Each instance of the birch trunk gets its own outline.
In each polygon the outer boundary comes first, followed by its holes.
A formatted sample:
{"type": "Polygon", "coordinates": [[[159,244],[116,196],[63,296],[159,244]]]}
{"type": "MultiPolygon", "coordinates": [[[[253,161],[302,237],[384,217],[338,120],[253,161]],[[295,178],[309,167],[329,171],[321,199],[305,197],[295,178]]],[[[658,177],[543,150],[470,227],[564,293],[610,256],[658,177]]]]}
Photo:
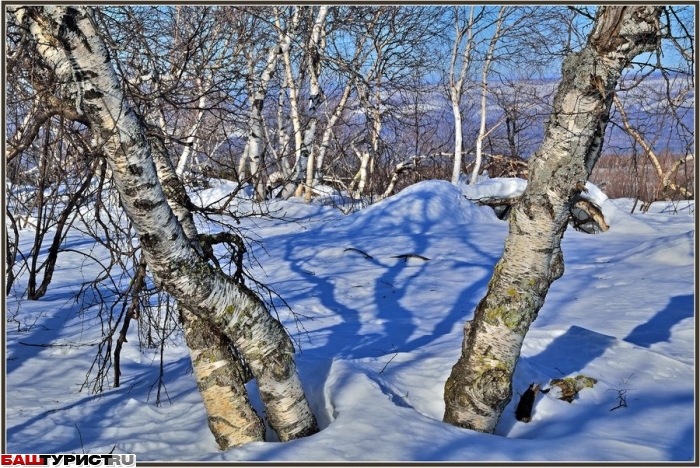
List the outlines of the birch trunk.
{"type": "MultiPolygon", "coordinates": [[[[244,385],[251,379],[249,368],[244,365],[233,350],[232,343],[209,323],[198,318],[196,314],[181,305],[185,339],[189,350],[195,377],[208,417],[209,426],[220,448],[224,450],[250,442],[265,440],[265,426],[263,421],[253,408],[244,385]]],[[[160,138],[153,136],[149,138],[158,177],[168,202],[194,249],[201,255],[203,249],[198,243],[198,234],[192,214],[188,208],[191,202],[173,166],[172,161],[163,142],[160,138]]]]}
{"type": "Polygon", "coordinates": [[[504,18],[504,14],[506,7],[502,6],[499,11],[496,23],[496,28],[491,39],[488,52],[482,69],[481,94],[480,128],[475,147],[475,163],[472,172],[470,182],[472,185],[476,183],[482,163],[483,142],[487,135],[486,131],[488,80],[488,76],[491,63],[496,45],[499,39],[501,28],[504,18]]]}
{"type": "MultiPolygon", "coordinates": [[[[206,95],[202,94],[199,99],[198,104],[198,112],[191,130],[185,141],[185,147],[179,159],[176,171],[177,176],[181,178],[184,176],[191,154],[192,154],[196,139],[204,118],[204,109],[207,102],[206,95]]],[[[201,88],[201,80],[198,80],[198,88],[201,88]]]]}
{"type": "MultiPolygon", "coordinates": [[[[299,85],[294,81],[293,70],[289,48],[288,46],[282,55],[285,71],[285,81],[288,87],[290,107],[290,116],[293,128],[294,142],[294,150],[296,165],[296,169],[295,180],[299,180],[301,177],[302,166],[307,162],[302,161],[302,152],[303,140],[301,118],[299,114],[298,97],[298,93],[299,85]]],[[[296,37],[296,33],[300,23],[300,12],[299,7],[295,7],[293,15],[286,31],[282,30],[279,10],[275,8],[276,13],[275,22],[277,28],[279,32],[281,43],[291,43],[293,36],[296,37]]],[[[283,189],[281,196],[286,199],[294,194],[294,188],[290,186],[283,189]]]]}
{"type": "Polygon", "coordinates": [[[464,82],[466,78],[471,59],[473,44],[474,10],[474,6],[471,6],[469,19],[467,25],[462,29],[459,28],[458,10],[455,10],[455,22],[456,36],[452,53],[450,67],[450,78],[449,80],[450,96],[455,126],[454,159],[451,184],[457,185],[461,174],[463,138],[462,119],[460,104],[464,88],[464,82]],[[467,36],[466,43],[461,55],[461,66],[457,77],[455,80],[455,74],[459,52],[459,47],[466,33],[467,36]]]}
{"type": "Polygon", "coordinates": [[[310,79],[309,115],[310,119],[304,136],[302,152],[307,154],[308,158],[304,180],[298,181],[305,184],[305,201],[310,201],[312,193],[312,187],[314,179],[314,159],[313,142],[315,138],[318,121],[319,108],[323,101],[324,97],[319,82],[319,77],[321,69],[321,58],[324,52],[323,41],[323,31],[328,11],[328,5],[322,5],[319,9],[313,28],[307,51],[308,57],[308,67],[310,79]]]}
{"type": "Polygon", "coordinates": [[[290,137],[288,131],[288,120],[283,112],[285,99],[286,78],[285,78],[282,85],[279,90],[278,95],[277,120],[278,144],[280,156],[278,160],[278,170],[282,173],[284,180],[286,180],[291,177],[293,168],[289,157],[289,151],[290,137]]]}
{"type": "MultiPolygon", "coordinates": [[[[643,149],[654,168],[660,181],[659,192],[666,195],[669,189],[673,192],[677,192],[686,198],[693,198],[693,193],[684,187],[679,186],[671,181],[671,177],[681,165],[693,159],[693,155],[688,155],[680,159],[673,164],[668,171],[664,172],[657,156],[651,145],[645,140],[641,133],[632,126],[621,102],[618,96],[614,95],[614,103],[619,112],[624,128],[643,149]]],[[[655,200],[648,200],[649,203],[655,200]]]]}
{"type": "Polygon", "coordinates": [[[333,135],[333,128],[342,114],[348,101],[352,88],[352,82],[348,81],[346,84],[339,102],[333,113],[330,117],[327,124],[322,137],[317,158],[316,159],[316,166],[313,183],[316,184],[323,182],[324,172],[323,167],[325,156],[331,145],[331,139],[333,135]]]}
{"type": "Polygon", "coordinates": [[[197,385],[206,409],[209,427],[220,448],[224,450],[251,442],[265,440],[265,426],[263,421],[253,408],[250,402],[245,385],[247,378],[244,368],[230,346],[230,341],[210,325],[188,310],[183,309],[183,318],[185,338],[189,349],[197,385]]]}
{"type": "Polygon", "coordinates": [[[124,209],[138,234],[145,258],[161,286],[185,309],[194,312],[232,342],[248,364],[257,381],[270,425],[284,442],[317,432],[318,427],[302,389],[294,363],[294,347],[282,325],[272,317],[265,305],[251,290],[211,267],[194,248],[169,204],[157,176],[151,150],[143,126],[127,102],[118,79],[112,67],[110,54],[95,29],[95,24],[86,7],[55,7],[23,7],[16,10],[16,15],[29,17],[30,32],[36,39],[38,52],[64,81],[77,83],[80,89],[76,103],[80,112],[86,115],[94,132],[105,142],[104,147],[124,209]]]}
{"type": "MultiPolygon", "coordinates": [[[[355,78],[355,84],[359,100],[363,108],[367,122],[366,125],[370,127],[369,135],[364,137],[362,140],[366,148],[360,151],[353,140],[351,143],[352,149],[361,161],[359,170],[351,182],[349,189],[351,192],[357,186],[354,196],[358,198],[364,194],[367,188],[368,182],[374,170],[374,161],[377,156],[379,150],[382,125],[382,116],[380,108],[381,104],[381,80],[378,76],[374,96],[374,103],[370,95],[368,79],[355,78]]],[[[368,73],[368,78],[373,73],[368,73]]],[[[380,60],[375,63],[376,67],[380,60]]]]}
{"type": "Polygon", "coordinates": [[[269,51],[265,69],[263,71],[259,82],[252,98],[249,120],[249,134],[243,161],[249,160],[251,172],[256,193],[259,200],[266,199],[265,186],[261,171],[261,165],[264,145],[263,134],[264,132],[262,110],[269,83],[274,73],[279,55],[283,53],[283,48],[289,44],[283,43],[278,46],[272,47],[269,51]]]}
{"type": "Polygon", "coordinates": [[[509,218],[510,231],[506,240],[504,253],[495,267],[486,295],[477,306],[473,320],[465,323],[461,355],[445,385],[444,397],[446,407],[443,421],[462,427],[490,433],[494,431],[502,412],[512,397],[512,377],[524,337],[543,304],[550,285],[564,273],[564,265],[560,243],[567,225],[569,208],[577,199],[599,156],[616,84],[623,70],[637,54],[653,50],[660,44],[659,18],[662,8],[650,6],[608,6],[600,8],[586,46],[580,51],[569,55],[562,65],[563,79],[559,86],[542,145],[530,161],[530,181],[521,201],[515,205],[509,218]]]}
{"type": "Polygon", "coordinates": [[[455,99],[453,99],[452,107],[455,125],[454,152],[454,159],[452,177],[451,181],[453,185],[458,185],[461,173],[462,163],[463,131],[462,130],[462,118],[461,111],[459,107],[459,99],[457,99],[455,104],[455,99]]]}

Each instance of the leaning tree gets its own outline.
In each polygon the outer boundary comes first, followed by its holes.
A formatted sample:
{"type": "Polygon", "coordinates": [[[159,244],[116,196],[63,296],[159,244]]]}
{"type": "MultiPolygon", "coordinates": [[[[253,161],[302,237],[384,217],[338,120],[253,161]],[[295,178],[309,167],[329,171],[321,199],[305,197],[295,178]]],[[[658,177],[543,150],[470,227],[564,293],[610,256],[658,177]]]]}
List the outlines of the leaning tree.
{"type": "Polygon", "coordinates": [[[271,428],[276,431],[282,442],[315,433],[319,429],[302,388],[294,362],[294,347],[282,324],[272,316],[264,303],[248,287],[209,264],[185,214],[172,211],[182,208],[171,191],[174,187],[161,184],[164,174],[162,143],[150,137],[147,126],[125,97],[122,84],[114,70],[114,57],[103,41],[90,8],[63,6],[26,6],[10,8],[17,21],[32,37],[40,58],[71,92],[71,105],[88,124],[95,144],[105,155],[124,209],[137,233],[147,265],[160,287],[177,300],[181,309],[192,315],[185,325],[189,328],[207,325],[199,334],[190,329],[188,344],[197,348],[191,351],[205,401],[209,397],[208,411],[219,405],[242,410],[228,415],[231,419],[218,426],[257,425],[253,411],[242,411],[250,406],[242,385],[233,393],[215,374],[221,363],[233,360],[231,356],[202,356],[202,349],[215,341],[223,343],[214,349],[222,350],[229,341],[245,361],[256,380],[271,428]],[[209,375],[207,387],[202,389],[201,381],[209,375]],[[200,365],[202,359],[210,364],[205,368],[200,365]]]}
{"type": "Polygon", "coordinates": [[[485,296],[477,306],[473,320],[465,322],[461,356],[454,366],[445,386],[444,397],[446,406],[444,422],[492,434],[504,409],[512,397],[512,378],[525,335],[543,305],[549,286],[565,272],[561,241],[569,220],[569,209],[577,202],[599,156],[616,86],[624,69],[629,66],[635,57],[658,48],[661,40],[660,17],[663,8],[656,6],[606,6],[598,9],[592,30],[584,47],[566,58],[562,66],[562,78],[554,100],[552,113],[546,124],[544,141],[529,162],[530,181],[521,199],[514,207],[509,217],[509,232],[502,257],[496,265],[485,296]]]}

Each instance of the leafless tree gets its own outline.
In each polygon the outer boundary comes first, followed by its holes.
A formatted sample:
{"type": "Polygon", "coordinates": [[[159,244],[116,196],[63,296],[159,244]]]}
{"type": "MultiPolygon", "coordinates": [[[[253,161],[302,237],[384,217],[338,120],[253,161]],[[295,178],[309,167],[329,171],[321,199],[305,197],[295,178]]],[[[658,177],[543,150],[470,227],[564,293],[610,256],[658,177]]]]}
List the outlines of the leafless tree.
{"type": "Polygon", "coordinates": [[[461,355],[445,385],[445,421],[451,424],[484,432],[493,432],[504,409],[512,397],[512,378],[525,335],[543,304],[550,285],[564,273],[564,265],[560,242],[568,223],[570,206],[577,201],[600,154],[615,89],[624,69],[640,54],[656,50],[660,42],[659,19],[662,7],[601,7],[596,14],[593,28],[583,49],[569,54],[562,67],[562,76],[542,144],[529,163],[530,180],[521,200],[513,208],[509,217],[510,230],[503,255],[496,266],[485,297],[478,303],[473,319],[465,323],[461,355]]]}
{"type": "Polygon", "coordinates": [[[147,137],[147,127],[128,102],[113,67],[110,53],[97,29],[97,24],[90,9],[79,7],[19,7],[12,10],[17,23],[27,28],[39,55],[60,80],[71,88],[76,108],[88,119],[93,135],[103,149],[124,209],[139,237],[145,260],[159,282],[178,302],[183,310],[189,310],[230,340],[246,361],[257,381],[266,408],[269,423],[283,441],[305,436],[319,430],[299,382],[293,359],[294,348],[289,337],[279,322],[271,316],[265,304],[244,284],[212,268],[187,232],[186,224],[176,216],[159,180],[154,155],[160,151],[147,137]]]}

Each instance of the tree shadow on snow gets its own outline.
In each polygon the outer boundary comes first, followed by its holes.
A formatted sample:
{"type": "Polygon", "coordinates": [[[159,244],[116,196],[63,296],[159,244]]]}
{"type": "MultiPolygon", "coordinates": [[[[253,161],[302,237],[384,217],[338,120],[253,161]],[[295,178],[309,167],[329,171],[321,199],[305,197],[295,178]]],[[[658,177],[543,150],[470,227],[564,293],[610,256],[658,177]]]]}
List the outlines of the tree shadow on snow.
{"type": "MultiPolygon", "coordinates": [[[[23,298],[16,299],[20,307],[17,318],[20,323],[17,327],[12,323],[8,321],[6,330],[8,335],[6,353],[7,374],[12,373],[29,361],[42,353],[51,352],[50,348],[62,337],[66,323],[81,310],[72,301],[74,294],[66,291],[49,289],[46,295],[38,301],[29,301],[23,298]],[[24,302],[28,303],[27,307],[31,312],[21,311],[24,302]],[[35,310],[45,307],[46,312],[36,312],[35,310]]],[[[10,311],[5,313],[10,316],[10,311]]]]}
{"type": "Polygon", "coordinates": [[[562,378],[579,372],[591,362],[604,354],[606,350],[615,345],[617,338],[602,334],[577,326],[572,326],[563,334],[558,336],[541,352],[534,356],[521,356],[518,362],[514,379],[513,397],[500,420],[496,430],[496,434],[508,434],[517,421],[514,416],[514,412],[521,393],[525,391],[530,383],[535,382],[545,384],[554,378],[562,378]]]}
{"type": "Polygon", "coordinates": [[[521,357],[521,360],[536,368],[545,370],[545,372],[552,373],[552,377],[566,376],[572,373],[578,372],[591,362],[602,355],[617,342],[615,337],[606,335],[584,328],[572,325],[564,334],[558,336],[541,352],[535,356],[521,357]]]}
{"type": "MultiPolygon", "coordinates": [[[[315,318],[313,310],[298,311],[318,320],[328,320],[329,324],[313,329],[311,340],[323,340],[322,344],[305,349],[297,361],[299,373],[310,401],[322,427],[326,426],[332,419],[323,389],[333,359],[352,359],[375,358],[389,354],[411,352],[428,345],[450,333],[470,316],[484,292],[500,253],[499,248],[483,248],[478,229],[467,236],[443,235],[439,219],[430,219],[430,199],[415,202],[412,216],[386,219],[386,210],[368,211],[335,221],[321,224],[303,233],[278,240],[267,238],[265,242],[271,255],[279,254],[293,274],[284,288],[294,293],[285,295],[286,300],[293,302],[299,297],[317,299],[323,312],[315,318]],[[442,288],[448,288],[457,301],[441,310],[445,299],[436,300],[436,305],[430,302],[430,294],[439,295],[442,288]],[[444,255],[444,247],[437,250],[443,255],[435,257],[435,249],[431,248],[435,242],[452,242],[452,254],[444,255]],[[445,281],[438,281],[430,268],[448,269],[452,276],[445,281]],[[326,262],[343,262],[343,268],[331,268],[332,276],[323,275],[326,262]],[[431,258],[427,260],[414,257],[405,259],[393,257],[404,254],[431,258]],[[376,227],[381,225],[384,231],[378,235],[376,227]],[[415,291],[421,297],[411,298],[415,291]]],[[[378,379],[381,388],[401,406],[406,404],[378,379]]],[[[461,335],[455,342],[455,350],[460,349],[461,335]]],[[[451,230],[461,227],[448,225],[451,230]]]]}
{"type": "Polygon", "coordinates": [[[451,331],[469,317],[485,289],[499,255],[486,251],[468,236],[461,237],[454,249],[455,257],[447,256],[425,260],[416,257],[431,257],[431,243],[442,240],[439,229],[434,226],[438,220],[430,220],[428,199],[424,206],[413,206],[417,213],[424,209],[425,213],[406,219],[399,217],[393,221],[396,229],[384,218],[386,211],[362,213],[354,220],[322,226],[307,233],[285,239],[283,258],[298,280],[297,296],[317,296],[323,308],[343,319],[323,329],[325,344],[312,350],[313,355],[354,359],[377,357],[393,352],[410,352],[428,344],[451,331]],[[446,310],[436,310],[424,294],[430,286],[424,286],[423,279],[430,276],[429,269],[434,265],[445,268],[437,262],[449,262],[454,277],[428,291],[438,295],[440,287],[460,286],[459,278],[463,276],[465,285],[455,303],[446,310]],[[318,264],[327,261],[345,262],[349,278],[359,278],[358,271],[365,271],[366,282],[375,283],[357,285],[360,301],[353,304],[352,289],[339,287],[346,278],[342,273],[327,278],[309,269],[309,265],[318,264]],[[327,250],[357,249],[368,254],[371,258],[347,251],[342,257],[328,258],[314,258],[309,252],[322,251],[327,250]],[[395,245],[364,246],[377,236],[374,225],[388,226],[383,240],[395,238],[395,245]],[[360,294],[371,289],[370,304],[377,312],[370,312],[377,331],[368,332],[364,322],[368,314],[362,308],[367,297],[360,294]],[[416,337],[419,326],[427,321],[436,322],[431,332],[416,337]],[[460,261],[459,252],[469,252],[470,261],[460,261]],[[411,310],[407,303],[426,306],[423,310],[411,310]],[[418,291],[423,297],[416,301],[411,298],[412,290],[418,291]],[[346,291],[350,294],[346,298],[338,295],[346,291]],[[405,259],[393,257],[399,255],[410,255],[405,259]],[[361,237],[353,237],[352,233],[361,233],[361,237]]]}
{"type": "MultiPolygon", "coordinates": [[[[688,415],[685,421],[678,421],[677,427],[669,428],[676,437],[670,437],[664,432],[656,442],[648,445],[643,443],[648,436],[649,427],[640,423],[640,411],[675,411],[680,406],[690,406],[694,400],[693,392],[678,392],[661,399],[656,391],[634,392],[634,400],[629,403],[637,408],[621,408],[617,411],[609,411],[616,403],[615,398],[611,393],[610,400],[586,405],[588,411],[581,411],[581,405],[563,406],[560,412],[547,415],[547,419],[527,423],[515,422],[524,426],[517,438],[510,438],[487,434],[467,433],[463,436],[442,442],[436,438],[435,451],[425,454],[425,459],[449,460],[454,459],[484,460],[510,462],[541,460],[553,462],[559,460],[571,463],[603,461],[607,460],[634,462],[687,461],[693,459],[695,445],[692,415],[688,415]],[[628,427],[626,431],[607,436],[608,444],[600,440],[601,445],[586,447],[586,441],[595,438],[598,425],[604,425],[611,420],[617,420],[628,427]],[[640,446],[639,459],[622,460],[616,448],[620,443],[626,453],[632,453],[629,447],[636,444],[640,446]],[[502,458],[498,459],[493,457],[493,447],[503,446],[502,458]],[[659,459],[644,460],[640,457],[657,451],[659,459]],[[475,451],[470,452],[470,444],[484,440],[475,451]]],[[[538,400],[549,397],[541,395],[538,400]]],[[[504,434],[499,429],[496,434],[504,434]]]]}
{"type": "MultiPolygon", "coordinates": [[[[146,447],[161,446],[164,450],[169,443],[185,445],[187,440],[196,445],[198,439],[191,436],[192,432],[208,431],[206,417],[203,407],[196,403],[195,408],[202,411],[202,417],[196,419],[198,427],[193,427],[191,418],[183,410],[192,411],[192,401],[198,402],[194,380],[190,386],[167,385],[190,373],[192,366],[188,355],[165,364],[165,386],[161,407],[155,404],[159,368],[146,363],[124,362],[123,370],[128,376],[119,388],[111,388],[101,393],[81,396],[50,409],[54,400],[50,396],[42,406],[44,410],[15,425],[7,427],[6,436],[8,453],[106,453],[116,445],[115,453],[134,453],[146,447]],[[188,425],[187,429],[181,429],[184,424],[188,425]],[[186,399],[191,401],[182,403],[186,399]]],[[[27,408],[30,412],[36,408],[27,408]]]]}
{"type": "Polygon", "coordinates": [[[623,340],[642,347],[648,348],[652,345],[659,342],[669,341],[671,334],[671,328],[686,318],[694,317],[694,295],[683,295],[672,297],[666,308],[660,311],[646,323],[639,325],[628,334],[623,340]]]}

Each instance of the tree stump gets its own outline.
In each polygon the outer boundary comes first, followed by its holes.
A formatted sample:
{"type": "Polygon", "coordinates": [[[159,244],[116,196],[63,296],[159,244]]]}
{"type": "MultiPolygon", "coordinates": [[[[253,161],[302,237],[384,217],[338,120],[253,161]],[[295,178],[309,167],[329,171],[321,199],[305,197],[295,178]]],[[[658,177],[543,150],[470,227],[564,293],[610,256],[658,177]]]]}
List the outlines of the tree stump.
{"type": "Polygon", "coordinates": [[[540,386],[536,383],[532,383],[522,395],[516,408],[516,420],[527,423],[531,421],[533,408],[540,386]]]}

